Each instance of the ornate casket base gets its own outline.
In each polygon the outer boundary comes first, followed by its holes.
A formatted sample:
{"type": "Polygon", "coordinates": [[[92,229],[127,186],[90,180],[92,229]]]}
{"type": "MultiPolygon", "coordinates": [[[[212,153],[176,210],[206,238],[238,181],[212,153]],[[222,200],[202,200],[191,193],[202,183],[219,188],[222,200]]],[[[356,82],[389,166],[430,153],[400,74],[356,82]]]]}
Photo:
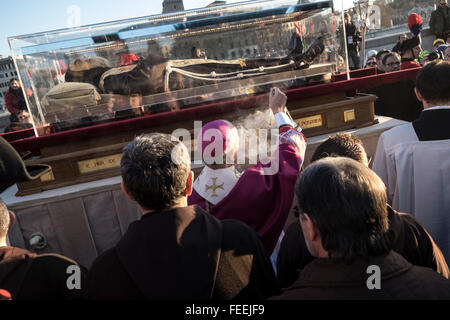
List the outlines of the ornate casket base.
{"type": "MultiPolygon", "coordinates": [[[[194,133],[194,126],[195,114],[191,114],[191,119],[174,121],[166,124],[151,126],[151,128],[137,128],[126,131],[116,132],[101,136],[92,136],[88,138],[67,140],[62,144],[40,148],[41,158],[27,161],[27,164],[35,164],[42,163],[49,164],[52,168],[51,172],[43,176],[38,180],[18,184],[18,191],[17,195],[21,196],[40,192],[61,187],[87,182],[120,175],[120,160],[123,147],[136,136],[143,133],[158,132],[172,133],[175,129],[184,128],[194,133]]],[[[292,117],[302,128],[305,136],[309,137],[326,133],[366,126],[376,123],[374,116],[374,102],[376,97],[372,95],[359,94],[353,97],[346,97],[345,93],[336,93],[328,95],[288,102],[288,108],[292,117]]],[[[237,119],[235,109],[233,112],[213,114],[200,117],[204,123],[220,118],[232,121],[237,119]]],[[[266,101],[266,94],[262,97],[254,100],[254,108],[239,110],[239,119],[255,111],[262,100],[266,101]]],[[[136,122],[140,119],[132,119],[136,122]]]]}
{"type": "Polygon", "coordinates": [[[295,101],[288,105],[292,117],[301,127],[306,137],[316,136],[326,133],[367,126],[377,123],[374,112],[374,102],[377,98],[376,96],[367,94],[358,94],[353,97],[347,97],[342,93],[335,94],[312,98],[300,101],[295,101]]]}

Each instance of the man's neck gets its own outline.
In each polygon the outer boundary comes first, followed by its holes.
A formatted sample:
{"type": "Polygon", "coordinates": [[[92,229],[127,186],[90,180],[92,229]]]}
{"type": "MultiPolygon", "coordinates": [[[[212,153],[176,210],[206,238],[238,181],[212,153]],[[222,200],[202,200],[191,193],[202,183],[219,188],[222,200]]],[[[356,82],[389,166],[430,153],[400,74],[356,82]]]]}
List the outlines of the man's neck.
{"type": "MultiPolygon", "coordinates": [[[[165,211],[173,209],[187,207],[188,205],[187,197],[185,196],[184,196],[175,204],[173,206],[166,208],[160,211],[165,211]]],[[[141,207],[142,214],[144,215],[150,213],[154,213],[158,211],[154,210],[151,210],[145,209],[141,207]]]]}
{"type": "Polygon", "coordinates": [[[309,244],[308,250],[310,251],[311,255],[317,258],[327,258],[329,257],[328,252],[324,249],[322,244],[321,239],[319,239],[309,244]]]}
{"type": "Polygon", "coordinates": [[[317,249],[317,253],[316,253],[318,258],[329,258],[329,256],[328,252],[324,249],[322,248],[324,247],[321,247],[317,249]]]}
{"type": "Polygon", "coordinates": [[[234,166],[233,162],[232,164],[216,164],[208,165],[206,164],[204,165],[214,170],[222,169],[227,168],[233,166],[234,166]]]}
{"type": "Polygon", "coordinates": [[[444,103],[429,102],[424,100],[422,102],[423,106],[423,110],[428,109],[435,107],[437,107],[450,106],[450,102],[444,103]]]}

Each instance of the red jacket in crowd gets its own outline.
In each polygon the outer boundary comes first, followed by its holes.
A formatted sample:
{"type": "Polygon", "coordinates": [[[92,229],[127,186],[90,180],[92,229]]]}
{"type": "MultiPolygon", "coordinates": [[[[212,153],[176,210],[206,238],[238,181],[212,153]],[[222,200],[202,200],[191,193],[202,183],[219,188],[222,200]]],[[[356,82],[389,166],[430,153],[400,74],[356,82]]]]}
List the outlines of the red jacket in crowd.
{"type": "Polygon", "coordinates": [[[420,64],[414,61],[403,61],[402,60],[400,69],[403,70],[407,69],[420,67],[420,64]]]}
{"type": "MultiPolygon", "coordinates": [[[[7,110],[12,114],[17,115],[20,111],[24,110],[19,107],[18,101],[16,97],[8,90],[8,92],[6,93],[4,98],[7,110]]],[[[28,89],[26,89],[26,92],[27,96],[31,96],[32,95],[32,91],[28,89]]]]}

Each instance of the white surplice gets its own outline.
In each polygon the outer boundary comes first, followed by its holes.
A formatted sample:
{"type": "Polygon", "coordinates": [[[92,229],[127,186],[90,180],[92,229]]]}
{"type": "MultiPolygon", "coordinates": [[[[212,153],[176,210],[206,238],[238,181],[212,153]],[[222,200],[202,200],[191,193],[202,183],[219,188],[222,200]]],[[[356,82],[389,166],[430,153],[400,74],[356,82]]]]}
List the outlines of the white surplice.
{"type": "Polygon", "coordinates": [[[443,252],[446,259],[450,259],[450,140],[419,141],[412,124],[408,123],[394,128],[383,133],[379,139],[373,165],[373,169],[385,183],[387,189],[388,201],[395,210],[412,214],[426,227],[443,252]]]}

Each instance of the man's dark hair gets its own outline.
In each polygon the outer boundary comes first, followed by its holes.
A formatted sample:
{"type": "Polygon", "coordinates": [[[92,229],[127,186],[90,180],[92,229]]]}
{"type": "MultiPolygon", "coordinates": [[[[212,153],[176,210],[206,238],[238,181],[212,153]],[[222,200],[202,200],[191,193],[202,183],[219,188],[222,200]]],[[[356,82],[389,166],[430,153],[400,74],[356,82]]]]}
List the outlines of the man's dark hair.
{"type": "Polygon", "coordinates": [[[386,53],[390,53],[391,51],[387,49],[383,49],[379,51],[376,55],[376,60],[380,61],[382,55],[386,53]]]}
{"type": "Polygon", "coordinates": [[[432,61],[428,63],[418,72],[415,83],[417,89],[425,101],[435,103],[443,103],[447,105],[450,101],[450,62],[438,60],[436,61],[432,61]]]}
{"type": "Polygon", "coordinates": [[[1,198],[0,200],[0,238],[6,236],[6,235],[8,232],[10,221],[9,210],[1,198]]]}
{"type": "Polygon", "coordinates": [[[302,174],[296,184],[296,194],[301,215],[305,212],[314,223],[320,234],[323,248],[328,252],[330,258],[342,260],[347,263],[353,262],[357,257],[368,258],[372,256],[388,253],[390,248],[387,239],[388,224],[385,185],[374,172],[362,164],[350,158],[340,157],[336,158],[327,158],[317,161],[309,166],[302,174]]]}
{"type": "Polygon", "coordinates": [[[172,207],[184,194],[186,183],[190,170],[190,156],[185,146],[180,141],[168,134],[154,133],[155,134],[143,135],[136,138],[124,148],[121,161],[121,174],[125,188],[141,207],[147,210],[153,210],[160,211],[172,207]]]}
{"type": "Polygon", "coordinates": [[[388,58],[392,57],[396,57],[399,61],[400,63],[401,58],[399,54],[395,52],[390,52],[388,53],[383,57],[382,62],[383,65],[386,65],[386,62],[388,58]]]}
{"type": "Polygon", "coordinates": [[[362,141],[356,136],[346,133],[339,133],[335,135],[330,137],[325,141],[318,146],[314,152],[311,159],[311,163],[326,157],[346,157],[351,158],[361,163],[366,164],[368,160],[363,145],[362,141]]]}

